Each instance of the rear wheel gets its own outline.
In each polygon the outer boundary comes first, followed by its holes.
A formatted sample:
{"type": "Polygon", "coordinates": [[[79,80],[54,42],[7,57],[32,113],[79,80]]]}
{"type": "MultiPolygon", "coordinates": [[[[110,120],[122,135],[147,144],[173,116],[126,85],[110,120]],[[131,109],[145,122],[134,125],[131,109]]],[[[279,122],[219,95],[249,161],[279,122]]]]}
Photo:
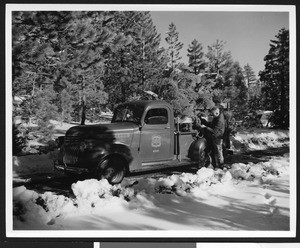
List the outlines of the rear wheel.
{"type": "Polygon", "coordinates": [[[100,167],[98,174],[98,179],[107,179],[110,184],[116,184],[120,183],[123,179],[125,175],[125,164],[123,159],[118,157],[113,157],[105,159],[101,164],[100,167]]]}
{"type": "Polygon", "coordinates": [[[204,151],[200,151],[201,155],[200,153],[198,167],[200,168],[204,167],[208,167],[211,164],[212,160],[210,154],[208,154],[208,153],[204,151]]]}
{"type": "Polygon", "coordinates": [[[203,138],[196,139],[191,145],[189,149],[189,155],[188,153],[189,159],[190,157],[192,161],[197,161],[198,163],[198,168],[210,166],[212,160],[211,157],[208,152],[208,143],[206,139],[202,137],[203,138]]]}

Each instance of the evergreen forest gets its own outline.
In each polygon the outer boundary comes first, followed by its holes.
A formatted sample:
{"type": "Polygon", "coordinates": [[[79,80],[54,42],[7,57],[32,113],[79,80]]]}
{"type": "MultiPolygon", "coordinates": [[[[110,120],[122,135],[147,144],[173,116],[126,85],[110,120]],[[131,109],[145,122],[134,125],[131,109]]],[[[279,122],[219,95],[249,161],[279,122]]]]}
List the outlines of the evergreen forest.
{"type": "MultiPolygon", "coordinates": [[[[39,131],[45,140],[52,140],[53,128],[50,119],[68,123],[75,122],[82,124],[99,121],[102,112],[112,110],[119,104],[129,100],[148,99],[161,99],[170,103],[174,108],[176,116],[194,116],[198,110],[204,110],[221,103],[230,108],[236,121],[243,122],[251,119],[256,120],[258,111],[267,110],[274,112],[270,121],[274,127],[289,129],[289,31],[283,28],[271,40],[268,54],[264,55],[265,68],[257,77],[250,64],[242,65],[232,57],[231,52],[226,49],[226,41],[218,40],[204,48],[200,40],[192,39],[186,51],[182,51],[183,45],[175,23],[170,23],[163,35],[158,33],[149,12],[134,11],[16,11],[12,15],[12,98],[22,100],[13,102],[13,118],[21,116],[23,122],[28,122],[33,119],[37,122],[39,131]],[[186,54],[188,63],[183,63],[181,54],[186,54]],[[161,47],[162,38],[166,41],[167,47],[161,47]],[[156,93],[150,95],[145,92],[156,93]]],[[[14,144],[24,143],[30,130],[20,130],[20,127],[14,126],[14,144]]]]}

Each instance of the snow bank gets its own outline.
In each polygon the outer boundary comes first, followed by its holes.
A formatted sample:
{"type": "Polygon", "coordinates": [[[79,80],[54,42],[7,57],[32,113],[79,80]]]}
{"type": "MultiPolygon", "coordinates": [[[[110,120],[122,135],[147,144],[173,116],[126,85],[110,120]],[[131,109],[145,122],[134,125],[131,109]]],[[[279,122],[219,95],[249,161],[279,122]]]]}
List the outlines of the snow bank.
{"type": "Polygon", "coordinates": [[[26,189],[24,186],[15,188],[13,193],[14,197],[14,229],[61,229],[76,228],[69,223],[79,221],[81,229],[91,228],[96,229],[135,229],[155,229],[162,230],[170,228],[177,229],[213,229],[222,230],[230,227],[236,230],[248,230],[256,227],[251,221],[256,219],[262,226],[257,225],[257,229],[288,229],[289,202],[285,199],[289,197],[288,192],[284,194],[277,188],[287,187],[289,170],[289,155],[281,157],[272,157],[269,161],[256,164],[233,164],[232,169],[227,171],[202,168],[195,174],[187,173],[156,179],[151,178],[134,181],[127,177],[121,184],[112,186],[105,180],[91,179],[74,183],[71,187],[75,198],[66,197],[49,192],[42,194],[26,189]],[[230,213],[231,217],[230,221],[218,221],[230,213]],[[96,218],[98,223],[88,221],[92,218],[96,218]],[[272,216],[273,221],[262,216],[272,216]],[[144,227],[143,221],[147,221],[148,225],[144,227]],[[240,224],[232,225],[233,221],[240,224]],[[277,225],[273,224],[277,219],[277,225]],[[249,207],[254,209],[250,212],[249,207]],[[184,220],[182,216],[186,216],[184,220]]]}
{"type": "MultiPolygon", "coordinates": [[[[120,184],[112,186],[105,180],[100,181],[93,179],[75,182],[71,187],[74,197],[68,197],[50,192],[42,194],[29,190],[22,186],[13,189],[13,226],[15,230],[71,229],[124,230],[128,229],[133,230],[141,229],[154,230],[172,230],[176,229],[185,230],[287,230],[289,226],[289,176],[289,153],[282,157],[272,157],[266,162],[244,164],[240,163],[233,164],[231,169],[227,171],[202,168],[194,174],[187,173],[156,179],[151,178],[135,180],[127,178],[120,184]]],[[[256,130],[252,132],[241,132],[232,138],[232,146],[235,151],[256,150],[289,145],[289,132],[276,130],[256,130]]],[[[56,173],[53,169],[52,159],[56,156],[56,153],[13,157],[13,182],[26,178],[56,173]]]]}
{"type": "Polygon", "coordinates": [[[233,137],[231,137],[231,141],[232,147],[234,151],[242,151],[257,150],[261,150],[269,148],[273,148],[287,146],[289,145],[289,131],[287,130],[281,130],[261,129],[255,129],[257,130],[253,130],[245,132],[239,132],[233,137]]]}
{"type": "Polygon", "coordinates": [[[47,225],[51,219],[51,216],[45,211],[46,205],[42,206],[37,203],[39,203],[40,195],[33,191],[27,189],[23,186],[16,188],[14,188],[13,193],[13,220],[15,227],[17,230],[19,226],[23,226],[24,223],[26,223],[27,229],[50,229],[49,227],[45,228],[45,224],[47,225]]]}
{"type": "Polygon", "coordinates": [[[289,154],[286,154],[282,157],[272,157],[269,161],[265,162],[262,162],[255,164],[251,162],[247,164],[239,163],[237,163],[233,164],[231,169],[229,170],[234,179],[239,179],[253,181],[254,179],[256,180],[260,180],[264,178],[266,178],[270,175],[274,176],[278,176],[284,174],[288,174],[289,170],[289,154]]]}

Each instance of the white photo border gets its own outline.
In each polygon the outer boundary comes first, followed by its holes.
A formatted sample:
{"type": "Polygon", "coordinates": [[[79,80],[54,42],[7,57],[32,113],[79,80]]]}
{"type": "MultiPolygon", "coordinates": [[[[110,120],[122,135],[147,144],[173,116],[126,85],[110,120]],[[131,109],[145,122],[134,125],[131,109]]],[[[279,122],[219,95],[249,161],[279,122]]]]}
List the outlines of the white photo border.
{"type": "Polygon", "coordinates": [[[5,83],[6,85],[6,117],[6,185],[6,236],[13,238],[117,238],[200,238],[209,238],[213,237],[224,238],[232,237],[239,238],[258,238],[262,237],[271,238],[294,238],[296,235],[296,212],[297,208],[296,203],[296,136],[296,9],[294,5],[188,5],[132,5],[126,4],[122,5],[96,4],[6,4],[5,16],[6,24],[5,41],[6,49],[5,53],[6,73],[5,83]],[[123,11],[127,10],[138,11],[191,11],[250,12],[289,12],[290,50],[290,136],[290,163],[294,173],[290,173],[290,231],[193,231],[189,230],[173,231],[130,231],[106,230],[102,231],[82,230],[78,231],[62,230],[17,231],[13,230],[12,167],[12,81],[12,45],[11,41],[12,21],[12,12],[15,11],[72,11],[101,10],[106,11],[110,10],[123,11]]]}

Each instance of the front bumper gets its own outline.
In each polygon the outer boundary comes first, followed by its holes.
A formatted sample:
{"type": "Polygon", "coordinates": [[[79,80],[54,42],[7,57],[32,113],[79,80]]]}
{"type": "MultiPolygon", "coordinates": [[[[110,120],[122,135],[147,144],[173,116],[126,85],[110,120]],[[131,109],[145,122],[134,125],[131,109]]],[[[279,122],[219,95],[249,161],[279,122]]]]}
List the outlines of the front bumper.
{"type": "Polygon", "coordinates": [[[90,172],[87,168],[83,168],[77,167],[67,166],[63,164],[63,165],[58,163],[57,159],[55,162],[54,160],[54,169],[59,170],[57,171],[62,171],[66,173],[76,174],[80,175],[82,174],[86,174],[90,172]]]}

